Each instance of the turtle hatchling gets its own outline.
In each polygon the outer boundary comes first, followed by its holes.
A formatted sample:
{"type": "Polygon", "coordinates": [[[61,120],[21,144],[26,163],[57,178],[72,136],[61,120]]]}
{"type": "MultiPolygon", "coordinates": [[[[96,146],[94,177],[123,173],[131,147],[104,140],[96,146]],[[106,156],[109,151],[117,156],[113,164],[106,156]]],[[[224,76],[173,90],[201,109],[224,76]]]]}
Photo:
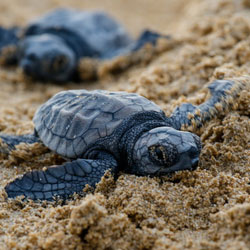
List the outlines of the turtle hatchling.
{"type": "Polygon", "coordinates": [[[60,92],[51,98],[36,111],[33,120],[35,127],[35,133],[17,136],[0,133],[2,147],[1,152],[9,153],[20,143],[32,144],[36,142],[42,143],[51,150],[68,159],[65,164],[48,167],[45,171],[35,171],[29,172],[11,182],[5,188],[9,198],[21,195],[34,200],[53,200],[55,196],[65,200],[75,193],[82,193],[86,183],[94,188],[108,169],[115,174],[120,171],[141,176],[158,176],[182,170],[193,170],[197,167],[201,150],[201,142],[198,136],[190,132],[180,131],[184,127],[194,124],[199,127],[217,114],[217,106],[228,108],[230,100],[236,96],[239,83],[229,80],[217,80],[209,85],[211,96],[206,102],[197,106],[185,103],[175,109],[171,116],[167,117],[160,107],[151,101],[135,93],[117,92],[111,92],[103,90],[88,91],[84,90],[72,90],[60,92]]]}
{"type": "Polygon", "coordinates": [[[106,13],[102,11],[83,11],[67,8],[59,8],[48,13],[32,22],[24,28],[6,28],[0,27],[0,50],[11,46],[16,48],[6,62],[10,64],[18,63],[25,74],[35,79],[43,81],[51,81],[62,82],[70,80],[74,80],[78,78],[78,64],[80,59],[86,57],[94,58],[102,60],[106,60],[119,55],[137,51],[147,43],[154,45],[159,37],[169,39],[169,36],[164,36],[146,29],[137,40],[132,39],[124,27],[106,13]]]}

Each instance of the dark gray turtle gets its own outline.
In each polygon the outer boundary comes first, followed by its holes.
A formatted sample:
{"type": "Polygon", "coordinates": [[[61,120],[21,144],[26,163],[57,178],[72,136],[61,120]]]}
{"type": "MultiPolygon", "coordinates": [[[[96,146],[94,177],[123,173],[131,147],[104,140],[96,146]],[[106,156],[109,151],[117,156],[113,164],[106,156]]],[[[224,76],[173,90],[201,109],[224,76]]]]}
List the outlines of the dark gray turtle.
{"type": "Polygon", "coordinates": [[[33,171],[28,173],[8,184],[5,189],[9,197],[14,197],[21,195],[33,199],[52,200],[53,196],[58,196],[64,199],[76,192],[80,194],[86,184],[94,187],[109,168],[114,174],[121,170],[130,174],[156,176],[170,173],[181,170],[192,170],[197,167],[201,146],[200,138],[193,133],[180,131],[182,125],[190,125],[193,121],[199,126],[216,115],[216,107],[222,106],[226,108],[230,97],[235,97],[237,84],[228,80],[219,80],[213,82],[209,87],[211,94],[211,98],[201,105],[183,104],[175,110],[170,117],[166,117],[160,107],[143,97],[137,94],[122,92],[110,92],[102,90],[87,91],[83,90],[74,90],[64,91],[57,94],[40,107],[34,115],[35,133],[31,135],[16,136],[1,134],[0,137],[6,146],[0,150],[5,153],[14,149],[20,142],[29,143],[40,142],[52,150],[70,160],[62,165],[51,167],[44,171],[33,171]]]}
{"type": "Polygon", "coordinates": [[[37,79],[46,81],[50,80],[60,82],[77,78],[77,68],[79,60],[84,57],[98,58],[102,60],[109,59],[116,56],[138,50],[147,43],[155,44],[158,37],[164,37],[168,38],[168,36],[162,36],[154,32],[148,31],[143,32],[141,36],[136,41],[132,39],[125,29],[117,22],[104,12],[98,11],[80,11],[72,9],[58,9],[49,13],[28,25],[22,32],[23,34],[19,40],[17,35],[18,29],[8,29],[0,28],[0,49],[12,44],[17,47],[15,56],[12,55],[10,62],[13,62],[16,55],[16,61],[23,70],[25,74],[37,79]]]}

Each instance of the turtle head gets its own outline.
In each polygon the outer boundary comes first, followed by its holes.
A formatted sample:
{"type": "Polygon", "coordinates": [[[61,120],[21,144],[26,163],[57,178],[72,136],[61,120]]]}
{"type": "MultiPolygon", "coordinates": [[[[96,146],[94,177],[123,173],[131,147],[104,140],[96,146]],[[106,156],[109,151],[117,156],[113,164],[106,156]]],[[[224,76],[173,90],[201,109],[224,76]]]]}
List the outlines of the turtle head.
{"type": "Polygon", "coordinates": [[[69,80],[75,70],[76,66],[76,58],[74,52],[64,43],[62,39],[53,35],[47,34],[39,35],[30,36],[22,41],[20,45],[19,58],[20,56],[20,65],[24,73],[25,74],[33,78],[46,81],[53,81],[60,82],[64,81],[69,80]]]}
{"type": "Polygon", "coordinates": [[[193,133],[176,130],[170,127],[159,127],[151,130],[143,134],[137,141],[134,147],[133,154],[133,161],[135,166],[132,166],[132,171],[140,175],[149,175],[153,176],[158,175],[162,175],[181,170],[195,170],[198,164],[201,147],[201,142],[199,137],[193,133]]]}

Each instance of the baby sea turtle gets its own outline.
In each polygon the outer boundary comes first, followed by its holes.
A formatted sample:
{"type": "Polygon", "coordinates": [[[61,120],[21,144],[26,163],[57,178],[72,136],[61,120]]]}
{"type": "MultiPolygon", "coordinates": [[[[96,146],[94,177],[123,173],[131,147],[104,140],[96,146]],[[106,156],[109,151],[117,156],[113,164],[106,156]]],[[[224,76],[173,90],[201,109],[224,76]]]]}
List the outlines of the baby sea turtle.
{"type": "Polygon", "coordinates": [[[161,108],[151,101],[137,94],[122,92],[110,92],[102,90],[87,91],[83,90],[72,90],[60,92],[51,98],[36,111],[33,120],[35,127],[34,134],[17,136],[1,134],[2,144],[6,146],[0,152],[10,152],[21,142],[30,144],[35,142],[42,143],[60,155],[66,157],[69,161],[61,165],[49,167],[44,171],[33,171],[25,174],[7,185],[5,189],[9,197],[15,197],[21,195],[36,200],[52,200],[55,195],[65,200],[74,193],[81,193],[86,184],[94,187],[109,168],[114,174],[121,170],[130,174],[157,176],[166,174],[181,170],[192,170],[196,168],[198,163],[201,149],[201,143],[199,137],[193,133],[181,131],[181,127],[195,123],[198,127],[216,115],[218,106],[226,108],[230,99],[236,95],[236,83],[230,80],[215,80],[209,87],[211,94],[210,99],[198,106],[186,103],[176,108],[170,117],[166,117],[161,108]]]}
{"type": "Polygon", "coordinates": [[[31,23],[24,29],[13,28],[7,29],[0,27],[0,49],[5,48],[9,45],[16,46],[15,53],[12,53],[11,59],[5,60],[9,63],[18,63],[25,74],[34,78],[44,81],[54,81],[61,82],[76,79],[78,75],[77,73],[78,63],[81,58],[86,57],[97,58],[103,60],[112,58],[119,55],[139,50],[147,43],[155,44],[159,37],[170,38],[167,36],[162,36],[157,33],[146,30],[142,34],[137,40],[133,40],[123,26],[107,14],[101,11],[82,11],[71,9],[60,8],[48,13],[44,16],[31,23]],[[18,31],[22,33],[20,39],[18,36],[18,31]]]}

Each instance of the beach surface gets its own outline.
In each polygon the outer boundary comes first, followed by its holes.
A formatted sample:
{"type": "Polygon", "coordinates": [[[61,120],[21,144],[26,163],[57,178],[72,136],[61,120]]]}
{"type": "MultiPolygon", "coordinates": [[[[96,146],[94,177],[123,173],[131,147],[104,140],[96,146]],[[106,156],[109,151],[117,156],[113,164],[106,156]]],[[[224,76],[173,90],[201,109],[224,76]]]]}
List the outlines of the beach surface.
{"type": "Polygon", "coordinates": [[[167,44],[159,42],[154,55],[142,54],[138,63],[130,64],[133,58],[120,58],[99,67],[99,81],[83,81],[79,83],[70,82],[65,84],[44,83],[25,80],[17,67],[0,67],[0,132],[15,134],[31,133],[33,129],[32,117],[38,107],[57,92],[69,89],[102,89],[133,92],[143,95],[156,103],[169,115],[179,105],[184,102],[189,102],[197,105],[209,98],[208,84],[216,79],[231,79],[242,85],[229,108],[207,123],[201,129],[189,128],[201,137],[203,145],[198,170],[179,172],[170,177],[140,177],[124,173],[120,173],[116,181],[108,172],[95,190],[87,189],[85,198],[76,196],[65,204],[56,203],[25,201],[18,199],[8,199],[4,189],[7,183],[27,172],[63,162],[62,158],[41,145],[19,145],[8,157],[0,154],[0,249],[190,249],[250,249],[250,72],[250,0],[126,0],[46,0],[42,1],[22,0],[0,0],[0,24],[6,26],[24,26],[27,22],[56,7],[71,7],[86,10],[99,8],[105,10],[122,23],[136,38],[144,28],[149,28],[165,34],[170,34],[172,38],[167,44]],[[112,69],[130,59],[128,69],[114,75],[112,69]]]}

